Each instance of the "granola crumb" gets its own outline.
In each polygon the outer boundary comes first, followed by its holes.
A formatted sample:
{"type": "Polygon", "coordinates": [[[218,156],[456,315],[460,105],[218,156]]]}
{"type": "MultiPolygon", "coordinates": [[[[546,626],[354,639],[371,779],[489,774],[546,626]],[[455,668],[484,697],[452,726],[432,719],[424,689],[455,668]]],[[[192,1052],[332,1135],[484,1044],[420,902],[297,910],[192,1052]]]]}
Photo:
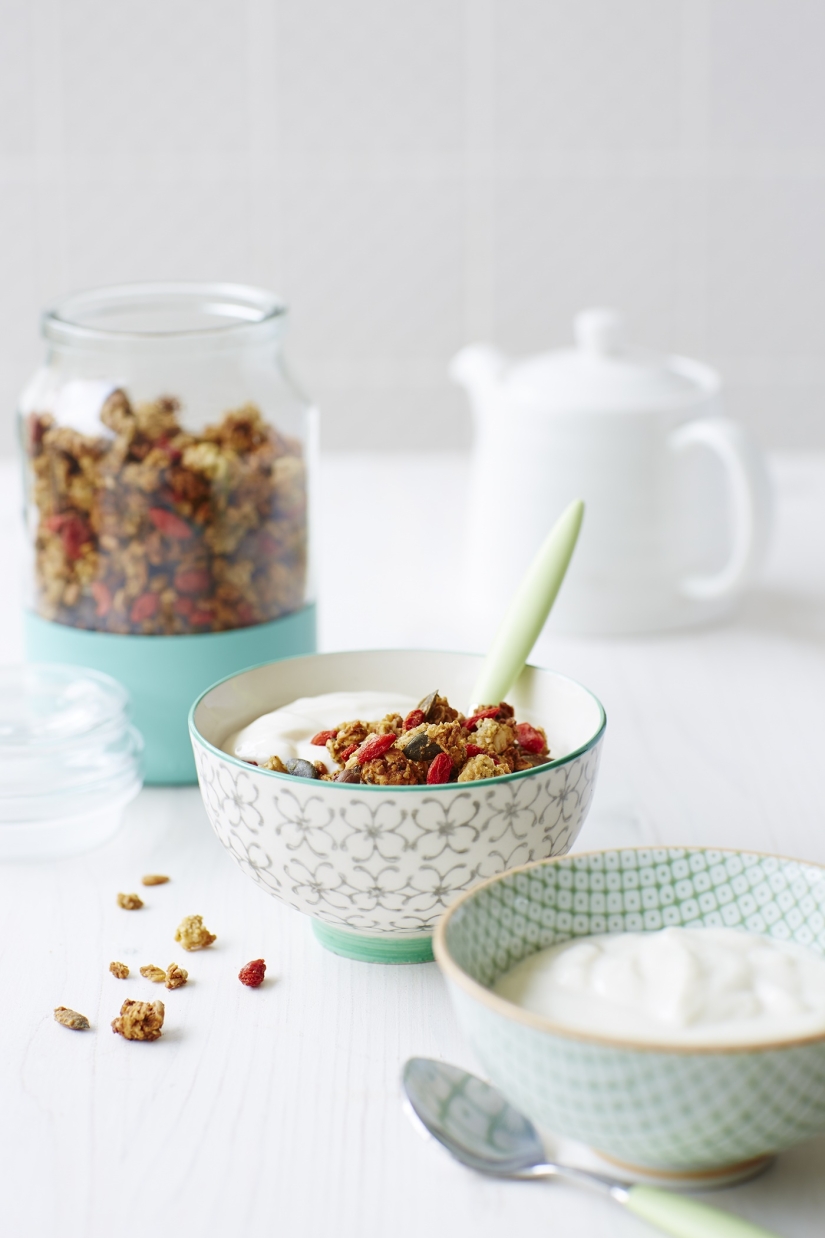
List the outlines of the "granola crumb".
{"type": "Polygon", "coordinates": [[[161,885],[169,882],[170,878],[168,876],[159,874],[146,874],[141,880],[143,885],[147,887],[161,885]]]}
{"type": "Polygon", "coordinates": [[[160,1037],[165,1013],[163,1001],[145,1002],[127,999],[123,1004],[119,1015],[111,1022],[112,1030],[126,1039],[152,1041],[160,1037]]]}
{"type": "Polygon", "coordinates": [[[277,755],[273,755],[264,762],[262,763],[261,768],[274,772],[284,773],[288,772],[285,765],[277,755]]]}
{"type": "Polygon", "coordinates": [[[509,748],[513,747],[516,741],[516,728],[508,721],[500,722],[492,718],[485,718],[478,723],[470,741],[490,755],[499,755],[509,748]]]}
{"type": "Polygon", "coordinates": [[[361,782],[374,785],[416,785],[418,781],[413,763],[399,749],[391,748],[383,754],[365,762],[361,767],[361,782]]]}
{"type": "Polygon", "coordinates": [[[185,950],[190,951],[198,950],[210,946],[216,939],[216,935],[209,932],[204,925],[202,916],[198,915],[185,916],[175,932],[174,940],[180,943],[185,950]]]}
{"type": "Polygon", "coordinates": [[[496,777],[502,772],[495,764],[492,758],[485,754],[477,754],[468,760],[459,774],[457,781],[464,782],[496,777]]]}
{"type": "Polygon", "coordinates": [[[140,967],[140,975],[154,983],[164,983],[166,979],[166,972],[162,969],[153,964],[150,964],[140,967]]]}
{"type": "Polygon", "coordinates": [[[54,1018],[60,1024],[72,1030],[89,1030],[91,1026],[88,1019],[83,1015],[64,1006],[60,1006],[54,1009],[54,1018]]]}
{"type": "Polygon", "coordinates": [[[174,990],[186,984],[188,979],[188,971],[178,966],[176,963],[172,962],[168,966],[165,979],[165,987],[169,990],[174,990]]]}
{"type": "Polygon", "coordinates": [[[354,751],[367,737],[370,732],[368,723],[360,720],[353,720],[343,724],[332,738],[328,740],[326,746],[331,757],[338,763],[342,763],[345,759],[343,754],[349,750],[354,751]]]}
{"type": "Polygon", "coordinates": [[[110,962],[109,969],[110,973],[117,979],[127,979],[130,973],[129,965],[116,961],[110,962]]]}
{"type": "Polygon", "coordinates": [[[141,898],[135,893],[126,894],[124,893],[118,893],[117,898],[117,903],[119,907],[128,910],[134,910],[142,908],[144,904],[141,898]]]}
{"type": "Polygon", "coordinates": [[[418,709],[422,711],[427,722],[434,723],[450,722],[460,718],[459,711],[450,706],[446,697],[440,696],[438,692],[434,691],[418,703],[418,709]]]}

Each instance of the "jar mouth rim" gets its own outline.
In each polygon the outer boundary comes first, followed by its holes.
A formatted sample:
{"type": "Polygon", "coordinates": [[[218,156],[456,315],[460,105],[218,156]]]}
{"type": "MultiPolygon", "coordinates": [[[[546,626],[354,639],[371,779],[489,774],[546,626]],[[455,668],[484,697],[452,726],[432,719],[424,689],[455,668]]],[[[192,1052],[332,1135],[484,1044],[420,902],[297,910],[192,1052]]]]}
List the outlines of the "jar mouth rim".
{"type": "Polygon", "coordinates": [[[288,314],[288,307],[276,294],[261,288],[238,283],[144,282],[100,287],[70,294],[55,302],[43,312],[42,334],[52,342],[97,341],[113,344],[218,339],[271,332],[282,325],[288,314]]]}

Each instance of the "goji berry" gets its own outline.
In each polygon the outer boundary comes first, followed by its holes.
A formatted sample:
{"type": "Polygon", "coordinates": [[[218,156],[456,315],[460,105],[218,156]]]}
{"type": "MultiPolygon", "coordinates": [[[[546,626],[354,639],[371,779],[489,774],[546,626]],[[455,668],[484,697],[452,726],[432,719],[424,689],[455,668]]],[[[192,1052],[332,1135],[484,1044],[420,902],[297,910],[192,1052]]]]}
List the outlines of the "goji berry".
{"type": "Polygon", "coordinates": [[[248,987],[259,987],[263,982],[266,969],[266,962],[262,959],[257,959],[246,964],[239,972],[240,982],[248,987]]]}
{"type": "Polygon", "coordinates": [[[404,721],[404,732],[409,731],[422,724],[425,720],[425,713],[420,709],[413,709],[407,716],[404,721]]]}
{"type": "Polygon", "coordinates": [[[207,626],[211,624],[213,617],[210,610],[195,606],[190,615],[190,621],[193,625],[200,626],[207,626]]]}
{"type": "Polygon", "coordinates": [[[452,763],[451,759],[447,753],[442,753],[432,761],[429,767],[427,775],[427,784],[431,785],[449,782],[452,771],[452,763]]]}
{"type": "Polygon", "coordinates": [[[204,593],[208,591],[211,579],[209,572],[203,568],[191,568],[189,569],[179,569],[176,573],[174,579],[174,586],[181,594],[193,594],[204,593]]]}
{"type": "Polygon", "coordinates": [[[358,744],[352,744],[342,751],[339,758],[342,763],[346,762],[358,749],[358,744]]]}
{"type": "Polygon", "coordinates": [[[387,734],[372,734],[359,747],[356,754],[357,762],[361,764],[381,756],[395,743],[396,737],[394,733],[387,734]]]}
{"type": "Polygon", "coordinates": [[[148,514],[150,520],[163,535],[176,540],[185,540],[192,536],[192,531],[189,525],[174,513],[162,508],[153,507],[149,509],[148,514]]]}
{"type": "Polygon", "coordinates": [[[517,743],[525,750],[535,754],[542,754],[546,745],[546,741],[539,731],[530,724],[525,722],[516,724],[517,743]]]}
{"type": "Polygon", "coordinates": [[[495,718],[500,712],[500,706],[492,706],[479,711],[469,717],[464,724],[465,728],[469,730],[474,730],[478,721],[487,718],[495,718]]]}
{"type": "Polygon", "coordinates": [[[476,745],[472,744],[466,744],[466,753],[468,758],[474,757],[484,752],[484,750],[476,745]]]}
{"type": "Polygon", "coordinates": [[[28,440],[29,454],[36,454],[35,449],[39,447],[41,443],[47,428],[42,418],[32,412],[27,419],[27,436],[28,440]]]}
{"type": "Polygon", "coordinates": [[[82,548],[91,538],[91,532],[85,521],[78,514],[71,514],[64,517],[60,530],[60,536],[62,541],[64,552],[69,560],[75,560],[80,557],[82,548]]]}
{"type": "Polygon", "coordinates": [[[332,730],[324,730],[317,733],[310,741],[313,746],[325,746],[328,741],[335,738],[338,733],[338,729],[332,730]]]}
{"type": "Polygon", "coordinates": [[[174,605],[174,610],[176,614],[185,617],[189,617],[194,609],[194,603],[191,597],[181,596],[176,599],[174,605]]]}
{"type": "Polygon", "coordinates": [[[159,606],[159,599],[158,594],[151,592],[143,592],[134,602],[131,608],[130,614],[130,618],[133,623],[139,623],[154,617],[157,613],[159,606]]]}
{"type": "Polygon", "coordinates": [[[107,585],[101,581],[93,581],[90,587],[90,591],[96,603],[96,613],[98,617],[103,617],[109,613],[112,605],[112,598],[111,593],[107,585]]]}
{"type": "Polygon", "coordinates": [[[67,517],[65,513],[56,513],[46,518],[43,522],[44,526],[51,532],[59,532],[67,517]]]}
{"type": "Polygon", "coordinates": [[[177,448],[171,445],[164,436],[156,441],[155,446],[161,450],[167,455],[171,462],[175,464],[179,463],[182,457],[182,452],[177,448]]]}
{"type": "Polygon", "coordinates": [[[258,536],[258,551],[261,556],[274,557],[283,549],[283,545],[267,531],[258,536]]]}

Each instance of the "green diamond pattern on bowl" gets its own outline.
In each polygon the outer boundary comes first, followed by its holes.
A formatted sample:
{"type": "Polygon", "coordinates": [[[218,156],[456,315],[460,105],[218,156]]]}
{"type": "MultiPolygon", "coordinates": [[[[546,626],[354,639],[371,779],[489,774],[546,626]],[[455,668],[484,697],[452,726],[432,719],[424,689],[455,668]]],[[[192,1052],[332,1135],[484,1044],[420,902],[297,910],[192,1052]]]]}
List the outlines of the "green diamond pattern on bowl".
{"type": "Polygon", "coordinates": [[[503,875],[468,895],[450,912],[436,939],[436,956],[445,968],[459,1017],[490,1077],[513,1103],[546,1128],[587,1143],[625,1162],[657,1169],[700,1172],[778,1151],[825,1130],[825,1037],[777,1046],[717,1049],[645,1047],[564,1031],[477,988],[467,978],[488,989],[503,972],[534,951],[574,937],[607,932],[654,931],[667,925],[736,927],[782,939],[825,953],[825,868],[776,857],[708,849],[641,848],[562,857],[503,875]]]}

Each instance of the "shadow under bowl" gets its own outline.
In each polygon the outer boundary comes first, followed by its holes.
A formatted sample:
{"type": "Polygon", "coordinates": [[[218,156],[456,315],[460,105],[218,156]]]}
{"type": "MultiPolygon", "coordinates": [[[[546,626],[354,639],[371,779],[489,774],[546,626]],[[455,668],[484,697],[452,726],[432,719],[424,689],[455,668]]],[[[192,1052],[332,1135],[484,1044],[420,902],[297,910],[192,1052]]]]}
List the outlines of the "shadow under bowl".
{"type": "Polygon", "coordinates": [[[460,707],[466,705],[483,659],[473,655],[418,651],[371,651],[311,655],[269,663],[232,676],[209,688],[192,706],[189,723],[202,798],[213,829],[243,871],[269,893],[312,918],[315,933],[327,948],[349,957],[376,962],[418,962],[432,959],[432,929],[454,899],[479,881],[530,860],[565,853],[578,834],[591,804],[606,721],[602,705],[586,688],[555,672],[527,666],[508,697],[518,716],[546,727],[551,753],[560,755],[546,765],[488,780],[432,786],[387,787],[317,781],[262,770],[224,752],[221,746],[230,734],[262,714],[302,697],[337,691],[368,690],[392,691],[418,700],[435,688],[460,707]]]}

